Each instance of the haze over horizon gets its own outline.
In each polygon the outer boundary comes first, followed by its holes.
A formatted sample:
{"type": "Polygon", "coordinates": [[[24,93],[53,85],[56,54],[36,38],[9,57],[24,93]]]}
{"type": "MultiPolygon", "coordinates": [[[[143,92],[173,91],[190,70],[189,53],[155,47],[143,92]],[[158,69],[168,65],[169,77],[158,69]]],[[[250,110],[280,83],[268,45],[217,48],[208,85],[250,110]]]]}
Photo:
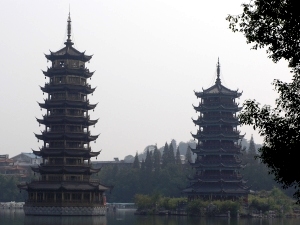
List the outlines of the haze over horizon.
{"type": "MultiPolygon", "coordinates": [[[[71,2],[72,38],[75,48],[94,56],[87,66],[91,71],[96,71],[89,83],[98,89],[89,97],[91,103],[99,103],[95,110],[91,112],[91,119],[100,118],[95,128],[90,129],[92,134],[101,134],[96,143],[91,143],[92,151],[103,150],[97,160],[111,160],[115,157],[123,158],[127,155],[134,155],[137,151],[142,152],[147,145],[156,144],[160,147],[174,139],[178,142],[192,139],[190,132],[195,133],[197,129],[190,118],[198,117],[192,106],[200,104],[193,91],[200,91],[214,84],[216,77],[216,62],[220,58],[222,84],[233,90],[239,89],[243,94],[239,101],[240,105],[247,99],[255,99],[262,104],[274,105],[277,94],[271,84],[274,79],[290,81],[292,76],[285,60],[275,64],[267,56],[265,50],[250,50],[251,46],[246,44],[246,40],[241,34],[232,32],[228,27],[228,23],[225,19],[228,14],[238,14],[242,12],[241,5],[244,1],[237,0],[226,2],[221,0],[202,2],[194,0],[181,1],[171,0],[136,1],[132,0],[100,1],[75,1],[71,2]]],[[[70,1],[45,1],[29,0],[27,1],[7,1],[2,3],[0,11],[1,47],[1,64],[0,71],[2,82],[0,83],[1,125],[0,129],[2,142],[0,154],[8,154],[12,157],[22,152],[29,152],[42,146],[42,142],[38,143],[33,133],[40,133],[45,127],[39,125],[35,118],[41,118],[45,111],[40,109],[37,102],[42,102],[46,97],[40,89],[47,80],[41,72],[51,66],[44,55],[62,48],[66,38],[66,28],[70,1]]],[[[244,126],[239,128],[248,140],[253,133],[255,143],[262,143],[262,138],[252,128],[244,126]]]]}

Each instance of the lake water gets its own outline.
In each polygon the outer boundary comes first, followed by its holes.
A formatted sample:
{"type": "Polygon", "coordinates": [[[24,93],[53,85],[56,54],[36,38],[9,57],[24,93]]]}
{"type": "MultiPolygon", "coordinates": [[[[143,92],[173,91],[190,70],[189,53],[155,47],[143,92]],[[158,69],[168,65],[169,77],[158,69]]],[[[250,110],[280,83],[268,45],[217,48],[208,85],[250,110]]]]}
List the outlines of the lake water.
{"type": "Polygon", "coordinates": [[[25,216],[22,209],[15,209],[11,210],[7,209],[0,209],[0,225],[300,225],[300,219],[242,219],[230,218],[232,219],[224,218],[201,218],[180,216],[134,216],[134,210],[124,209],[119,209],[115,212],[109,212],[106,216],[82,217],[75,217],[71,216],[61,217],[35,216],[25,216]]]}

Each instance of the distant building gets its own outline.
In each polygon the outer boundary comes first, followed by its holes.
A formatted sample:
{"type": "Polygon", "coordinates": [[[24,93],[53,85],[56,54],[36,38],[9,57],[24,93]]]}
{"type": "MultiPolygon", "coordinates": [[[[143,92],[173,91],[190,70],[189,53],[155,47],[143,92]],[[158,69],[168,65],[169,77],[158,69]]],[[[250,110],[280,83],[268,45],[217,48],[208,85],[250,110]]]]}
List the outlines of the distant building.
{"type": "Polygon", "coordinates": [[[110,166],[117,166],[119,168],[125,168],[132,167],[133,163],[134,162],[127,162],[123,160],[119,160],[119,158],[114,158],[114,160],[112,161],[92,161],[93,167],[96,168],[100,168],[110,166]]]}
{"type": "Polygon", "coordinates": [[[18,178],[21,180],[23,180],[27,178],[30,174],[30,170],[25,166],[20,166],[16,164],[15,163],[13,159],[9,159],[9,155],[7,154],[5,155],[0,155],[0,175],[7,176],[13,176],[18,178]]]}
{"type": "Polygon", "coordinates": [[[41,162],[42,164],[42,158],[40,156],[36,156],[36,155],[32,153],[27,153],[23,152],[11,158],[13,160],[15,165],[24,166],[38,166],[41,162]]]}

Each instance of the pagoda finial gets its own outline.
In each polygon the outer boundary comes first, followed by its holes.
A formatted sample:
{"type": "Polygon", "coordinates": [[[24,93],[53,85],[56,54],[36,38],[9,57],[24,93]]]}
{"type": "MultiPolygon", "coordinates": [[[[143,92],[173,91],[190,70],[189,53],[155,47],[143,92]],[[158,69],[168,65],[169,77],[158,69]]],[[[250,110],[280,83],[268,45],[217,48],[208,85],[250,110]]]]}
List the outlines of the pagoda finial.
{"type": "Polygon", "coordinates": [[[218,56],[217,70],[217,78],[215,83],[217,84],[221,84],[220,75],[220,67],[219,58],[218,56]]]}
{"type": "Polygon", "coordinates": [[[69,13],[67,23],[67,39],[65,43],[65,44],[69,46],[74,44],[73,43],[71,40],[71,24],[70,9],[70,5],[69,7],[69,13]]]}

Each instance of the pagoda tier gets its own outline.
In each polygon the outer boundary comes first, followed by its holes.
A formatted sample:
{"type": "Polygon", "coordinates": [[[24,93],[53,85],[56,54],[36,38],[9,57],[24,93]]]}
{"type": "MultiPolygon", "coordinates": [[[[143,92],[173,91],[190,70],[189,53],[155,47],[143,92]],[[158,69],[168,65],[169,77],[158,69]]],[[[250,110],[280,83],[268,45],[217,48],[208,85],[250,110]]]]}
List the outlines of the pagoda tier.
{"type": "Polygon", "coordinates": [[[47,110],[42,119],[37,119],[37,123],[45,125],[44,131],[34,136],[39,140],[42,140],[43,144],[39,151],[32,151],[37,156],[42,157],[42,163],[37,167],[31,168],[39,176],[37,180],[30,183],[20,184],[19,188],[28,191],[28,199],[25,204],[24,209],[26,215],[105,215],[106,212],[104,191],[112,188],[101,184],[99,180],[95,181],[90,178],[91,175],[99,172],[101,170],[92,168],[91,157],[97,157],[101,152],[91,152],[90,141],[96,141],[99,135],[91,135],[90,126],[96,124],[98,120],[90,120],[89,110],[94,110],[97,104],[90,104],[88,95],[93,93],[96,88],[92,88],[86,81],[95,73],[90,71],[85,67],[85,63],[90,60],[93,56],[88,56],[72,47],[71,34],[71,20],[69,15],[68,22],[68,38],[65,43],[65,47],[56,52],[51,52],[45,57],[52,62],[52,67],[42,73],[50,79],[41,90],[48,95],[43,103],[38,103],[41,108],[47,110]]]}
{"type": "MultiPolygon", "coordinates": [[[[53,86],[48,85],[50,84],[45,84],[45,87],[40,87],[42,91],[50,94],[53,92],[60,92],[73,91],[80,92],[86,94],[92,94],[95,90],[97,88],[91,88],[91,86],[89,85],[77,85],[75,86],[71,84],[64,84],[53,86]]],[[[66,97],[67,99],[67,96],[66,97]]]]}
{"type": "Polygon", "coordinates": [[[58,66],[54,67],[51,67],[46,70],[48,71],[42,71],[44,75],[50,78],[54,78],[55,79],[50,80],[52,84],[59,84],[65,82],[67,82],[72,79],[71,78],[75,77],[84,78],[91,78],[94,73],[95,72],[90,72],[88,69],[81,67],[80,68],[76,70],[68,67],[69,66],[62,66],[64,67],[58,66]],[[58,79],[64,76],[65,80],[58,79]]]}
{"type": "Polygon", "coordinates": [[[245,166],[239,156],[241,153],[241,147],[238,141],[244,137],[237,129],[239,122],[236,113],[242,110],[234,100],[242,95],[237,91],[233,91],[223,86],[220,79],[220,66],[218,61],[217,68],[217,79],[214,86],[200,92],[195,92],[196,97],[202,99],[198,106],[193,106],[196,112],[200,113],[198,119],[192,121],[198,128],[197,134],[191,134],[198,142],[195,148],[191,148],[192,152],[197,155],[195,162],[190,164],[196,171],[194,177],[190,179],[190,184],[183,191],[190,200],[197,198],[208,199],[236,199],[242,197],[248,198],[249,188],[245,186],[246,181],[244,181],[238,171],[245,166]]]}

